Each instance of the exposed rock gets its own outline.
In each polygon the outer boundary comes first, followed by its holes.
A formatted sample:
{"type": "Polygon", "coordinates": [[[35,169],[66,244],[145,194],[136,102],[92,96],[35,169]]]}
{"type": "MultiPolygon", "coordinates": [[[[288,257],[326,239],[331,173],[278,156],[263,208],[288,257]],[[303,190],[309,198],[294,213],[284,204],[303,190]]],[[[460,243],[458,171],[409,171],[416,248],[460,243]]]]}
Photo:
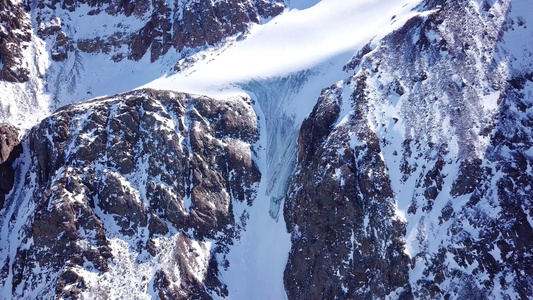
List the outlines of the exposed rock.
{"type": "Polygon", "coordinates": [[[29,76],[29,70],[27,66],[23,61],[23,50],[28,47],[28,43],[31,40],[32,32],[29,15],[24,10],[23,3],[10,0],[2,0],[0,3],[0,80],[4,80],[12,82],[24,82],[28,80],[29,76]]]}
{"type": "Polygon", "coordinates": [[[505,43],[532,36],[514,22],[521,12],[512,10],[510,1],[483,1],[480,11],[473,1],[423,1],[418,8],[431,13],[413,18],[370,48],[366,46],[345,66],[345,71],[356,70],[356,75],[323,91],[314,109],[302,126],[298,143],[298,166],[285,199],[285,216],[293,243],[284,279],[289,299],[339,298],[374,299],[394,298],[437,299],[499,299],[507,297],[525,299],[533,297],[533,269],[529,268],[533,254],[533,206],[531,202],[533,179],[531,175],[533,136],[531,132],[533,80],[529,79],[532,49],[516,51],[505,43]]]}
{"type": "Polygon", "coordinates": [[[304,122],[300,131],[298,168],[290,186],[284,212],[293,243],[284,277],[287,294],[290,299],[304,299],[335,298],[358,299],[382,298],[396,290],[403,290],[407,295],[410,290],[408,279],[409,258],[404,252],[405,223],[395,216],[394,196],[381,154],[378,138],[365,122],[366,104],[364,78],[360,78],[356,83],[357,87],[350,99],[342,99],[342,86],[337,85],[323,91],[309,118],[304,122]],[[351,101],[355,107],[353,114],[341,125],[337,125],[342,101],[351,101]]]}
{"type": "Polygon", "coordinates": [[[228,247],[244,225],[246,213],[242,216],[233,211],[234,204],[251,205],[260,176],[252,155],[252,145],[258,138],[256,117],[247,99],[214,100],[210,98],[155,90],[142,90],[62,108],[31,131],[29,138],[31,166],[26,174],[27,188],[12,196],[21,199],[30,198],[35,208],[24,230],[25,239],[32,239],[33,243],[27,247],[20,246],[15,264],[20,265],[15,271],[11,283],[14,297],[23,297],[29,293],[77,298],[84,295],[113,297],[113,292],[103,292],[98,285],[114,283],[105,280],[97,283],[82,274],[89,272],[102,276],[119,268],[126,268],[123,272],[136,272],[136,264],[147,263],[157,268],[157,272],[134,276],[146,286],[153,281],[154,292],[167,299],[210,298],[209,293],[229,294],[219,277],[217,256],[223,259],[228,247]],[[46,272],[35,272],[36,265],[53,273],[62,272],[57,282],[48,278],[43,286],[32,285],[46,272]],[[121,251],[136,253],[141,262],[127,262],[121,251]],[[156,263],[161,259],[172,259],[164,264],[156,263]],[[211,249],[212,240],[217,246],[211,249]]]}
{"type": "Polygon", "coordinates": [[[15,127],[8,124],[0,124],[0,165],[11,161],[11,164],[14,161],[13,156],[14,154],[16,159],[21,152],[21,148],[18,130],[15,127]]]}
{"type": "Polygon", "coordinates": [[[13,167],[15,160],[22,152],[22,146],[20,142],[18,130],[14,127],[7,124],[0,124],[0,210],[3,208],[5,197],[11,190],[14,184],[15,176],[15,171],[13,167]]]}

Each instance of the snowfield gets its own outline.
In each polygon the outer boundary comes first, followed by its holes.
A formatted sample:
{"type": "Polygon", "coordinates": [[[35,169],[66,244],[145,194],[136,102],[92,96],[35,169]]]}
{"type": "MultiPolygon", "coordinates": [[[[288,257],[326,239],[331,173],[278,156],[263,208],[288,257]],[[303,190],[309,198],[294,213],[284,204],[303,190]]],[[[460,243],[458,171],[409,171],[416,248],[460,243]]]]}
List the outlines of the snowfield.
{"type": "MultiPolygon", "coordinates": [[[[290,9],[265,24],[253,26],[249,35],[243,40],[236,41],[223,49],[217,49],[199,53],[193,57],[199,60],[191,67],[178,74],[168,74],[145,85],[147,87],[185,91],[213,96],[236,92],[243,83],[253,80],[264,80],[272,78],[282,78],[301,71],[325,67],[320,65],[327,61],[329,65],[346,63],[356,51],[372,40],[379,40],[382,36],[403,25],[405,21],[417,13],[411,12],[419,1],[384,1],[368,0],[349,2],[338,0],[324,0],[311,7],[304,9],[290,9]],[[331,60],[340,55],[344,56],[344,61],[331,62],[331,60]]],[[[322,87],[329,86],[335,82],[325,77],[322,87]]],[[[298,1],[296,7],[301,7],[303,1],[298,1]]],[[[339,64],[331,70],[338,71],[339,64]]]]}

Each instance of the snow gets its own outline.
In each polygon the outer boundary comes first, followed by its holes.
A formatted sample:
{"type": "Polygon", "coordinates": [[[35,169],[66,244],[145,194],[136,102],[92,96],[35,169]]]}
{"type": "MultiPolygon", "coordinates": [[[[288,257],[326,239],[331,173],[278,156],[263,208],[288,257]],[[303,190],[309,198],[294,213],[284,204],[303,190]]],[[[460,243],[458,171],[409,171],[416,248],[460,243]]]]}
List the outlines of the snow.
{"type": "MultiPolygon", "coordinates": [[[[512,29],[506,32],[503,38],[506,49],[514,59],[510,62],[513,67],[518,70],[531,70],[533,67],[533,62],[531,59],[532,48],[531,42],[533,39],[533,30],[531,30],[531,26],[533,26],[533,17],[531,13],[531,2],[527,0],[516,0],[506,6],[501,8],[502,11],[510,10],[508,17],[509,18],[501,17],[501,22],[512,21],[515,23],[512,27],[512,29]]],[[[496,6],[500,6],[502,4],[496,3],[496,6]]]]}
{"type": "Polygon", "coordinates": [[[457,87],[457,88],[461,89],[462,88],[464,84],[463,80],[458,74],[454,74],[453,76],[452,74],[452,81],[454,82],[457,87]]]}
{"type": "MultiPolygon", "coordinates": [[[[348,53],[343,64],[360,48],[376,36],[381,36],[401,26],[405,20],[415,14],[411,10],[418,2],[368,0],[349,2],[341,0],[324,0],[306,9],[295,9],[289,10],[265,24],[252,27],[251,32],[247,38],[234,44],[223,51],[214,55],[208,51],[202,55],[212,58],[197,62],[193,67],[178,74],[161,77],[144,86],[163,89],[171,89],[209,95],[218,95],[237,92],[235,84],[246,82],[254,79],[258,80],[276,77],[285,77],[296,72],[313,68],[343,53],[348,53]],[[391,21],[392,15],[396,15],[395,21],[391,21]]],[[[334,82],[324,80],[322,87],[328,86],[334,82]]],[[[302,7],[298,1],[295,7],[302,7]]]]}
{"type": "Polygon", "coordinates": [[[44,84],[41,77],[45,69],[49,67],[50,63],[42,54],[46,52],[44,42],[34,35],[29,43],[24,43],[23,54],[23,58],[21,62],[21,67],[28,66],[30,73],[35,77],[30,77],[29,81],[22,83],[13,83],[5,81],[0,81],[0,123],[5,122],[14,125],[23,130],[27,130],[51,113],[50,107],[51,99],[50,95],[43,93],[44,84]]]}
{"type": "Polygon", "coordinates": [[[340,185],[341,187],[344,186],[345,182],[344,177],[342,175],[342,170],[339,168],[335,168],[334,172],[336,179],[338,179],[340,181],[340,185]]]}
{"type": "Polygon", "coordinates": [[[369,216],[367,215],[365,215],[363,222],[363,228],[364,230],[366,235],[368,236],[368,232],[367,231],[369,223],[369,216]]]}
{"type": "Polygon", "coordinates": [[[203,282],[207,273],[212,244],[209,242],[199,242],[191,239],[191,246],[187,252],[191,254],[196,264],[191,265],[192,271],[193,276],[199,281],[197,282],[203,282]]]}
{"type": "MultiPolygon", "coordinates": [[[[0,298],[7,299],[7,295],[12,295],[13,269],[18,247],[23,246],[24,234],[26,222],[34,213],[36,206],[32,196],[35,185],[26,186],[28,192],[24,198],[17,199],[17,202],[7,203],[5,208],[0,211],[0,241],[2,241],[0,252],[0,263],[4,265],[7,263],[9,267],[4,286],[0,286],[0,298]]],[[[26,150],[16,162],[22,170],[21,174],[26,174],[30,167],[31,163],[31,159],[26,150]]],[[[12,192],[24,185],[24,180],[23,175],[18,175],[21,177],[15,180],[15,185],[12,192]]],[[[23,149],[28,149],[30,145],[26,142],[23,149]]],[[[30,177],[35,179],[36,174],[32,173],[30,177]]],[[[35,296],[32,298],[39,298],[35,296]]],[[[8,197],[11,195],[5,195],[8,197]]]]}
{"type": "MultiPolygon", "coordinates": [[[[334,126],[338,126],[343,124],[348,121],[351,111],[351,95],[353,94],[354,90],[352,86],[353,85],[347,85],[343,90],[341,96],[343,100],[340,106],[340,110],[338,119],[337,120],[337,124],[334,126]]],[[[339,86],[345,82],[339,82],[335,85],[339,86]]]]}
{"type": "MultiPolygon", "coordinates": [[[[231,248],[227,258],[231,266],[222,272],[222,280],[228,287],[230,299],[286,299],[283,281],[283,274],[291,245],[290,236],[282,219],[276,220],[270,217],[269,213],[270,205],[270,197],[267,193],[267,185],[268,181],[263,178],[260,183],[257,196],[251,208],[242,203],[234,202],[234,210],[249,210],[249,220],[241,237],[231,248]]],[[[267,162],[266,148],[267,136],[265,123],[266,119],[261,110],[257,110],[260,122],[260,137],[257,163],[261,174],[269,174],[268,169],[273,166],[267,162]]]]}
{"type": "Polygon", "coordinates": [[[497,245],[495,243],[493,246],[493,249],[490,251],[489,252],[494,258],[497,262],[501,262],[501,252],[497,245]]]}
{"type": "MultiPolygon", "coordinates": [[[[86,290],[81,294],[88,299],[98,299],[102,298],[113,299],[152,299],[157,298],[153,290],[153,280],[156,270],[162,266],[173,279],[179,280],[180,274],[180,270],[171,262],[174,262],[177,248],[180,241],[179,235],[175,235],[169,238],[162,237],[155,240],[155,242],[160,249],[166,249],[151,260],[143,260],[144,253],[136,253],[131,251],[131,246],[126,242],[116,238],[110,240],[113,256],[113,261],[108,272],[103,273],[88,271],[87,268],[76,268],[75,271],[85,279],[86,290]],[[121,280],[116,280],[116,278],[121,278],[121,280]]],[[[205,278],[208,265],[211,243],[192,241],[190,246],[192,253],[188,249],[186,255],[190,255],[190,260],[191,264],[187,266],[191,270],[194,277],[201,281],[205,278]]]]}

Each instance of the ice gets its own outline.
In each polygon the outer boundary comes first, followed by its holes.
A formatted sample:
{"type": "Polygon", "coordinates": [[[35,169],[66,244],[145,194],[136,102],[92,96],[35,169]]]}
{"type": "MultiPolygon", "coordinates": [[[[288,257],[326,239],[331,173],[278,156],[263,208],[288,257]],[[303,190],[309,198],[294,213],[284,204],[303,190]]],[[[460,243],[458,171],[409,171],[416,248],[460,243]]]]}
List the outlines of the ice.
{"type": "Polygon", "coordinates": [[[289,7],[292,9],[296,9],[300,10],[307,9],[315,5],[321,1],[322,0],[289,0],[289,7]]]}

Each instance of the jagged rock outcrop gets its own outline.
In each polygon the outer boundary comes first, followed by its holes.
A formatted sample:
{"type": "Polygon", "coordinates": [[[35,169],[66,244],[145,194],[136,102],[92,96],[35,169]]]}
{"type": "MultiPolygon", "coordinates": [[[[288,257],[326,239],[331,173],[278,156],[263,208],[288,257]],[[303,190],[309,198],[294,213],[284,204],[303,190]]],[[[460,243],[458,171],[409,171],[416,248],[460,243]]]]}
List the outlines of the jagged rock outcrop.
{"type": "Polygon", "coordinates": [[[289,299],[317,299],[321,298],[358,299],[383,298],[395,291],[401,299],[411,292],[408,282],[409,258],[404,252],[405,223],[395,213],[395,199],[385,164],[381,158],[380,143],[377,136],[366,123],[364,102],[365,96],[361,85],[353,91],[353,114],[338,125],[342,101],[352,101],[341,97],[343,91],[342,84],[324,90],[312,112],[302,125],[298,142],[298,168],[291,182],[284,211],[288,228],[292,235],[292,248],[285,273],[285,285],[289,299]]]}
{"type": "Polygon", "coordinates": [[[32,36],[32,29],[29,15],[25,12],[24,7],[22,2],[14,2],[11,0],[2,0],[0,3],[0,80],[5,80],[11,82],[23,82],[28,80],[29,76],[29,69],[23,59],[23,50],[27,48],[32,36]]]}
{"type": "Polygon", "coordinates": [[[0,280],[13,297],[112,298],[116,296],[157,294],[161,299],[205,299],[215,295],[228,295],[228,290],[218,277],[228,247],[239,234],[247,219],[246,207],[252,203],[261,176],[254,161],[252,146],[258,138],[257,120],[248,99],[236,98],[224,100],[156,90],[140,90],[124,94],[63,107],[32,130],[27,141],[29,148],[18,188],[7,201],[4,219],[3,229],[21,228],[3,248],[17,251],[2,251],[2,271],[0,280]],[[28,209],[13,210],[22,202],[28,209]],[[119,284],[118,274],[128,282],[119,284]],[[22,213],[28,220],[18,219],[22,213]]]}
{"type": "Polygon", "coordinates": [[[22,145],[20,144],[20,140],[18,130],[14,127],[7,124],[0,124],[0,210],[3,208],[5,197],[11,190],[14,184],[15,176],[15,171],[12,165],[22,152],[22,145]]]}
{"type": "Polygon", "coordinates": [[[531,75],[533,37],[523,14],[523,2],[497,1],[425,1],[417,8],[427,13],[412,18],[403,26],[380,41],[367,45],[346,67],[347,72],[356,71],[353,76],[325,90],[300,132],[298,166],[286,197],[285,215],[293,243],[285,275],[285,285],[290,299],[331,298],[383,299],[387,297],[425,299],[525,299],[533,297],[533,271],[530,267],[533,247],[532,157],[533,79],[531,75]]]}
{"type": "MultiPolygon", "coordinates": [[[[105,53],[110,55],[115,62],[126,58],[138,61],[148,52],[152,63],[171,49],[186,54],[191,50],[215,45],[230,36],[245,33],[251,24],[259,23],[261,19],[277,15],[283,11],[285,4],[280,0],[260,0],[216,1],[210,0],[192,1],[188,0],[162,1],[124,1],[120,2],[104,1],[63,1],[55,0],[49,3],[41,2],[33,9],[39,35],[53,45],[51,51],[53,61],[65,61],[69,55],[77,51],[89,53],[105,53]],[[109,20],[103,28],[92,26],[91,23],[102,18],[109,20]],[[75,11],[76,17],[71,17],[75,11]]],[[[101,26],[101,22],[96,21],[95,26],[101,26]]]]}

